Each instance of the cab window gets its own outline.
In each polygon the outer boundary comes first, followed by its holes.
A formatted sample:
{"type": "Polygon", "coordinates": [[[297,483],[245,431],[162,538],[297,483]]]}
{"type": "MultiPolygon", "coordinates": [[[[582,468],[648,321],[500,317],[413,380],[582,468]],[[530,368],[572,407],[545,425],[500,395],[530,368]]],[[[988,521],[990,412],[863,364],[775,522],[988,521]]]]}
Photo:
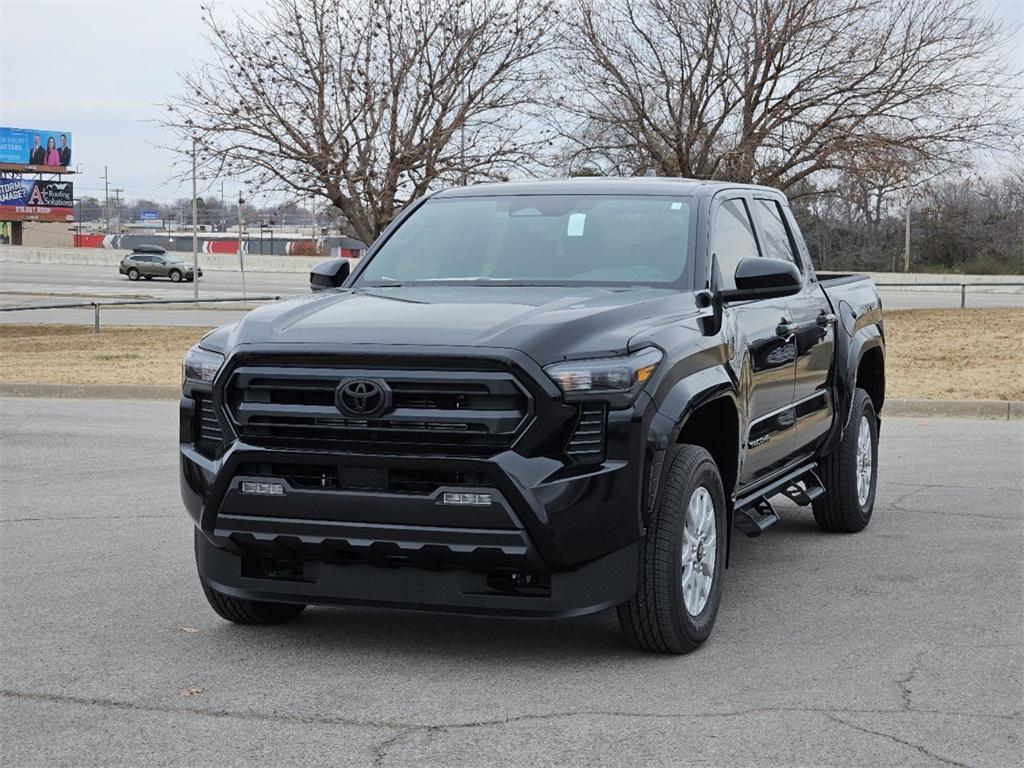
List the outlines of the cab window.
{"type": "Polygon", "coordinates": [[[745,201],[740,197],[723,202],[718,208],[713,226],[712,251],[716,256],[720,272],[720,286],[724,289],[735,289],[734,275],[738,262],[744,258],[756,258],[760,255],[751,220],[745,201]]]}

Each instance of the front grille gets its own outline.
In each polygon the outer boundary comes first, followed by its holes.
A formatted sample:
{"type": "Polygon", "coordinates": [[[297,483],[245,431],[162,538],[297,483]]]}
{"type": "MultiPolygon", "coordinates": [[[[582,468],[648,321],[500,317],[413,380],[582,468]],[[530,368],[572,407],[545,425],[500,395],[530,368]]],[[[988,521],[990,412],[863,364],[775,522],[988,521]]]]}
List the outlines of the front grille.
{"type": "Polygon", "coordinates": [[[299,447],[320,444],[343,451],[375,453],[442,453],[446,455],[489,455],[510,448],[530,415],[531,398],[512,374],[504,370],[435,370],[358,368],[341,365],[325,367],[312,362],[280,365],[244,364],[234,370],[224,389],[227,411],[241,439],[264,447],[299,447]],[[336,404],[336,391],[342,380],[367,379],[385,383],[391,392],[391,406],[382,415],[356,419],[341,412],[336,404]]]}
{"type": "Polygon", "coordinates": [[[566,448],[566,454],[574,460],[583,463],[594,463],[601,462],[604,458],[605,445],[606,405],[602,403],[580,404],[578,421],[566,448]]]}
{"type": "Polygon", "coordinates": [[[205,455],[212,456],[224,441],[224,435],[210,397],[196,396],[195,441],[198,450],[205,455]]]}

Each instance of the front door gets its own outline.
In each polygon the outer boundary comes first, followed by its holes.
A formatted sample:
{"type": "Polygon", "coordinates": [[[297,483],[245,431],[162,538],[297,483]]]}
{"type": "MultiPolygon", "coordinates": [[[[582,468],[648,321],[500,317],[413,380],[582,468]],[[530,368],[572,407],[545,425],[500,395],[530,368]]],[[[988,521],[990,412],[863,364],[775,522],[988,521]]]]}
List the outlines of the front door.
{"type": "MultiPolygon", "coordinates": [[[[793,408],[796,344],[794,338],[779,329],[788,321],[789,308],[784,298],[730,304],[723,318],[723,332],[733,351],[733,369],[740,380],[738,389],[746,394],[746,400],[740,404],[744,446],[742,463],[739,470],[739,485],[744,486],[756,482],[784,466],[794,446],[796,428],[793,408]]],[[[749,211],[749,201],[743,195],[716,201],[713,211],[712,232],[712,251],[718,264],[720,288],[735,288],[734,273],[739,259],[761,257],[749,211]]]]}
{"type": "Polygon", "coordinates": [[[794,262],[801,271],[803,282],[801,292],[786,299],[796,352],[794,391],[794,407],[797,426],[796,450],[810,453],[830,429],[833,413],[833,402],[828,379],[834,352],[835,319],[828,301],[813,272],[791,213],[776,199],[755,197],[753,204],[765,256],[794,262]]]}

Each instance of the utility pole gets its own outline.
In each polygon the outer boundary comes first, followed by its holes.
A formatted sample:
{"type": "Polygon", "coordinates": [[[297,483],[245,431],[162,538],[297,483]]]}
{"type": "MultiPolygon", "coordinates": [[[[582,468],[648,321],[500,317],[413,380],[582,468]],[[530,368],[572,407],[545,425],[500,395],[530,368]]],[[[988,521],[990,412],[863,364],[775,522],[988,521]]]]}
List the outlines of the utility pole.
{"type": "Polygon", "coordinates": [[[110,231],[109,195],[107,166],[105,164],[104,169],[105,199],[104,204],[105,233],[109,235],[110,231]]]}
{"type": "Polygon", "coordinates": [[[197,204],[197,161],[196,138],[194,135],[192,141],[192,234],[194,300],[198,303],[199,268],[198,259],[198,254],[197,221],[198,217],[197,204]]]}
{"type": "Polygon", "coordinates": [[[117,233],[120,237],[122,233],[121,218],[121,206],[120,193],[124,191],[122,188],[116,188],[113,191],[115,194],[117,221],[117,233]]]}
{"type": "Polygon", "coordinates": [[[904,264],[904,272],[909,274],[910,268],[911,227],[911,202],[909,190],[908,189],[905,214],[905,241],[904,264]]]}
{"type": "Polygon", "coordinates": [[[239,191],[238,200],[238,253],[240,266],[243,298],[243,306],[247,305],[243,251],[243,209],[244,201],[241,190],[239,191]]]}
{"type": "Polygon", "coordinates": [[[311,226],[312,228],[311,233],[314,243],[314,248],[316,243],[316,197],[312,195],[311,200],[312,209],[311,222],[311,226]]]}

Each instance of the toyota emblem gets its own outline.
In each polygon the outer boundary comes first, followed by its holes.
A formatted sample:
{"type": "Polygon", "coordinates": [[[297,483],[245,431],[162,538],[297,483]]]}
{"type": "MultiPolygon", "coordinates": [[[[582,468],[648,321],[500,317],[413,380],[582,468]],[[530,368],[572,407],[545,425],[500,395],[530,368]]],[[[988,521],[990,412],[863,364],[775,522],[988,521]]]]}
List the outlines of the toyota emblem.
{"type": "Polygon", "coordinates": [[[384,413],[391,405],[391,393],[386,383],[381,381],[365,379],[349,379],[341,382],[336,391],[336,405],[342,413],[357,418],[368,418],[378,416],[384,413]]]}

